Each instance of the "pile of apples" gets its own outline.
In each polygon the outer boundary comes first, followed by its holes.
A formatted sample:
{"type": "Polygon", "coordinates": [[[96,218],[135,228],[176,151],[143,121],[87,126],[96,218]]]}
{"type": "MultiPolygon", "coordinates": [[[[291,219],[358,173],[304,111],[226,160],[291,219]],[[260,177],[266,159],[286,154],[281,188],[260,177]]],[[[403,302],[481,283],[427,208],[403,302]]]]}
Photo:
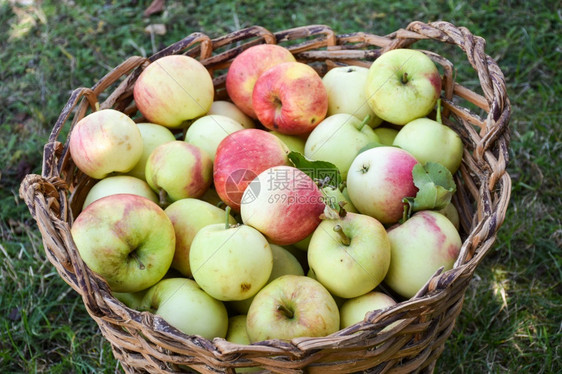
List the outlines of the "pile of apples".
{"type": "Polygon", "coordinates": [[[326,336],[364,319],[366,312],[390,306],[398,301],[413,297],[439,268],[451,269],[461,248],[456,208],[450,203],[455,188],[452,176],[460,165],[464,146],[457,133],[440,122],[438,99],[441,91],[441,77],[433,61],[419,50],[399,49],[384,53],[369,67],[335,66],[322,77],[311,66],[297,61],[290,51],[279,45],[257,45],[243,51],[232,62],[225,81],[229,100],[215,100],[212,76],[198,60],[182,55],[165,56],[146,66],[134,85],[134,100],[143,118],[142,124],[114,109],[95,110],[74,125],[68,142],[74,164],[85,174],[98,180],[86,197],[83,209],[72,224],[71,233],[81,257],[90,269],[106,280],[114,296],[133,309],[153,312],[184,333],[248,344],[269,339],[326,336]],[[436,109],[437,121],[426,117],[436,109]]]}

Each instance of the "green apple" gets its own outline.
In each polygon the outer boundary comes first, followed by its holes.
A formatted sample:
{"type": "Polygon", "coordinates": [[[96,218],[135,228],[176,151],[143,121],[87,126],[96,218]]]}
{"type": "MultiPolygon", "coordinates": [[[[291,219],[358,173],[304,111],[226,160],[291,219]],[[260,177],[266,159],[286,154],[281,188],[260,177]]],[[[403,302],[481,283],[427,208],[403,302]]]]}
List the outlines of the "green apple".
{"type": "Polygon", "coordinates": [[[92,178],[101,179],[115,172],[124,173],[132,169],[141,157],[143,148],[143,142],[141,134],[135,122],[125,114],[112,109],[103,109],[89,114],[76,123],[71,130],[69,142],[69,148],[72,160],[80,170],[92,178]]]}
{"type": "Polygon", "coordinates": [[[185,141],[189,143],[197,146],[207,152],[210,157],[214,161],[217,149],[220,142],[227,136],[244,128],[240,123],[229,117],[221,115],[206,115],[199,118],[189,126],[185,135],[185,141]]]}
{"type": "Polygon", "coordinates": [[[460,219],[458,211],[454,205],[452,204],[454,203],[450,203],[442,209],[437,211],[442,214],[450,220],[458,231],[460,228],[460,219]]]}
{"type": "Polygon", "coordinates": [[[135,102],[140,112],[151,122],[171,128],[181,128],[189,121],[207,113],[214,99],[214,88],[212,78],[208,71],[197,59],[184,55],[167,55],[154,61],[147,66],[139,76],[135,83],[133,91],[135,102]]]}
{"type": "Polygon", "coordinates": [[[210,115],[214,115],[214,114],[226,116],[231,118],[242,125],[245,128],[255,128],[255,124],[252,118],[248,116],[240,109],[234,104],[228,101],[220,100],[215,100],[212,104],[207,114],[210,115]]]}
{"type": "Polygon", "coordinates": [[[223,301],[247,299],[255,295],[266,283],[271,273],[273,265],[273,255],[269,244],[263,235],[258,231],[250,226],[242,225],[231,227],[223,223],[204,226],[195,236],[191,244],[189,259],[192,273],[195,280],[206,292],[215,298],[223,301]]]}
{"type": "Polygon", "coordinates": [[[90,190],[87,195],[82,208],[84,209],[93,202],[103,197],[115,194],[129,193],[145,197],[158,204],[158,197],[155,193],[145,181],[131,176],[112,176],[99,180],[90,190]]]}
{"type": "MultiPolygon", "coordinates": [[[[187,198],[176,201],[167,207],[165,211],[173,224],[176,237],[176,244],[174,256],[171,266],[183,275],[187,277],[191,277],[192,273],[189,260],[190,247],[195,236],[199,230],[206,226],[225,222],[225,211],[207,202],[197,199],[187,198]]],[[[228,219],[230,224],[235,225],[236,221],[230,214],[228,219]]]]}
{"type": "Polygon", "coordinates": [[[351,298],[359,296],[373,290],[384,278],[388,270],[391,258],[390,249],[390,243],[383,225],[375,219],[367,215],[348,213],[343,218],[335,219],[325,219],[313,233],[308,250],[308,262],[316,277],[333,295],[346,298],[351,298]]]}
{"type": "Polygon", "coordinates": [[[346,179],[349,168],[354,159],[362,148],[371,143],[378,142],[378,138],[373,129],[353,115],[345,114],[334,114],[325,119],[311,132],[306,141],[304,155],[309,159],[327,161],[333,163],[340,171],[343,179],[346,179]]]}
{"type": "Polygon", "coordinates": [[[284,143],[288,147],[290,151],[298,152],[304,155],[305,141],[306,141],[304,137],[296,135],[292,135],[282,134],[276,131],[270,131],[270,133],[274,135],[284,143]]]}
{"type": "Polygon", "coordinates": [[[309,277],[296,275],[284,275],[274,280],[259,291],[251,305],[247,315],[247,332],[251,342],[255,342],[273,339],[288,340],[299,337],[317,337],[326,336],[339,330],[340,319],[338,307],[330,293],[317,281],[309,277]]]}
{"type": "MultiPolygon", "coordinates": [[[[244,313],[243,315],[236,315],[229,318],[227,335],[225,339],[230,342],[240,344],[247,345],[251,343],[246,330],[246,325],[247,317],[244,313]]],[[[234,369],[236,373],[241,373],[254,372],[264,370],[259,367],[238,367],[234,369]]]]}
{"type": "Polygon", "coordinates": [[[447,126],[428,118],[420,118],[407,123],[398,133],[393,142],[394,145],[406,150],[412,154],[420,163],[424,164],[431,161],[439,163],[446,167],[453,175],[457,170],[461,164],[463,153],[463,144],[459,135],[453,130],[447,126]]]}
{"type": "Polygon", "coordinates": [[[197,198],[203,195],[210,185],[212,181],[213,164],[209,155],[199,147],[182,141],[173,141],[161,145],[154,149],[147,161],[146,166],[146,179],[151,188],[166,199],[161,198],[161,204],[165,200],[171,202],[186,198],[197,198]]]}
{"type": "Polygon", "coordinates": [[[128,307],[132,309],[139,310],[142,305],[142,301],[147,291],[148,290],[144,290],[137,292],[112,292],[112,295],[117,299],[123,303],[128,307]]]}
{"type": "Polygon", "coordinates": [[[161,317],[168,323],[184,333],[190,335],[198,335],[210,340],[217,337],[222,338],[226,337],[228,326],[228,315],[225,305],[220,301],[213,298],[204,292],[195,281],[185,278],[168,278],[162,280],[148,290],[142,301],[141,310],[148,310],[161,317]]]}
{"type": "Polygon", "coordinates": [[[162,144],[176,140],[174,134],[167,128],[160,125],[149,123],[138,123],[137,126],[141,134],[143,145],[143,150],[141,158],[131,170],[127,174],[146,181],[145,174],[146,161],[154,149],[158,146],[162,144]]]}
{"type": "Polygon", "coordinates": [[[312,234],[312,233],[305,238],[295,243],[294,242],[294,247],[295,247],[300,250],[305,252],[309,249],[308,248],[312,234]]]}
{"type": "Polygon", "coordinates": [[[138,292],[153,285],[163,278],[170,266],[174,254],[175,242],[174,228],[169,218],[157,204],[141,196],[130,194],[115,194],[96,200],[80,213],[72,225],[71,234],[81,257],[88,267],[106,280],[111,290],[115,292],[138,292]]]}
{"type": "Polygon", "coordinates": [[[327,72],[322,79],[328,93],[328,116],[339,113],[350,114],[362,120],[367,116],[370,116],[368,123],[373,128],[379,125],[383,121],[375,115],[375,114],[367,103],[367,98],[365,90],[369,69],[361,66],[340,66],[332,69],[327,72]]]}
{"type": "Polygon", "coordinates": [[[379,309],[383,309],[396,304],[396,302],[389,296],[381,292],[376,291],[372,291],[368,293],[354,298],[346,300],[340,308],[340,328],[342,329],[364,320],[367,313],[379,309]]]}
{"type": "MultiPolygon", "coordinates": [[[[273,256],[273,265],[271,274],[266,284],[270,283],[273,280],[283,275],[291,274],[296,275],[304,275],[304,271],[298,259],[286,249],[278,245],[270,244],[273,256]]],[[[230,303],[234,309],[240,313],[246,314],[253,300],[253,297],[246,299],[237,301],[233,301],[230,303]]]]}
{"type": "Polygon", "coordinates": [[[443,267],[445,271],[451,269],[459,254],[462,242],[458,232],[450,220],[441,214],[434,211],[418,211],[402,224],[396,225],[388,229],[388,236],[391,246],[391,260],[389,269],[384,282],[394,291],[407,298],[413,297],[439,268],[443,267]]]}
{"type": "Polygon", "coordinates": [[[386,52],[374,61],[370,67],[366,82],[366,95],[369,105],[376,115],[384,120],[397,125],[403,125],[417,118],[424,117],[432,111],[441,92],[441,78],[438,70],[432,60],[421,51],[409,49],[394,49],[386,52]]]}
{"type": "Polygon", "coordinates": [[[377,127],[374,131],[375,133],[378,137],[381,144],[389,146],[393,145],[393,142],[395,138],[399,131],[395,129],[387,127],[377,127]]]}

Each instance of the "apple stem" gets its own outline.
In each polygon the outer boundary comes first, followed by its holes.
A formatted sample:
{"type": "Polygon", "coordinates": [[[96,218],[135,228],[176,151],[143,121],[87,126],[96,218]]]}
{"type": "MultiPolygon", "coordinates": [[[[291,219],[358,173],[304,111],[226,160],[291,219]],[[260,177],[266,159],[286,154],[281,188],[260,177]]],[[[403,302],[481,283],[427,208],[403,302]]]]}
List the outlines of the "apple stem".
{"type": "Polygon", "coordinates": [[[405,84],[408,82],[408,73],[406,72],[404,72],[403,77],[402,75],[401,81],[404,85],[405,84]]]}
{"type": "Polygon", "coordinates": [[[167,192],[163,189],[161,188],[159,191],[159,202],[161,207],[166,207],[168,204],[167,196],[167,192]]]}
{"type": "Polygon", "coordinates": [[[132,252],[131,251],[130,256],[137,261],[140,270],[144,270],[145,268],[145,266],[137,255],[136,250],[132,252]]]}
{"type": "Polygon", "coordinates": [[[343,231],[343,228],[339,224],[335,226],[334,226],[333,230],[339,235],[341,240],[344,245],[349,246],[351,242],[349,238],[350,237],[347,237],[343,231]]]}
{"type": "Polygon", "coordinates": [[[226,214],[225,215],[225,228],[227,231],[230,227],[230,222],[229,218],[230,218],[231,207],[229,206],[227,206],[225,210],[226,214]]]}
{"type": "Polygon", "coordinates": [[[440,97],[437,101],[437,108],[436,121],[440,124],[442,124],[441,109],[441,101],[440,97]]]}
{"type": "Polygon", "coordinates": [[[283,313],[286,317],[291,319],[292,318],[294,317],[294,312],[290,309],[285,306],[285,305],[280,304],[277,306],[277,310],[283,313]]]}
{"type": "Polygon", "coordinates": [[[366,115],[359,127],[358,130],[361,131],[364,126],[367,125],[371,118],[371,115],[367,114],[369,115],[366,115]]]}

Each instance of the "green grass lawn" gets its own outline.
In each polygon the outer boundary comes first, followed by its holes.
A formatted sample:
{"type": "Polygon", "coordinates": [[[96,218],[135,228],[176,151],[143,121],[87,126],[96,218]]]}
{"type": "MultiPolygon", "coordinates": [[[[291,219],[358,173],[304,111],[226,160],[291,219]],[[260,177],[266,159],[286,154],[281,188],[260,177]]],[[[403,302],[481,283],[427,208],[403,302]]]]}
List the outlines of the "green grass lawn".
{"type": "MultiPolygon", "coordinates": [[[[506,220],[491,251],[477,271],[466,295],[464,309],[437,365],[437,373],[562,373],[561,355],[562,327],[561,246],[562,144],[560,139],[562,116],[560,97],[562,93],[562,13],[555,1],[441,1],[429,2],[399,1],[300,1],[298,6],[279,0],[251,1],[166,1],[165,12],[146,18],[141,14],[151,1],[28,1],[0,0],[0,372],[5,373],[47,372],[52,373],[115,372],[118,365],[96,325],[87,314],[80,298],[58,275],[44,255],[40,234],[25,205],[18,197],[19,184],[26,173],[40,173],[42,147],[72,89],[82,86],[88,87],[130,55],[148,55],[197,30],[214,37],[257,23],[275,31],[308,24],[328,24],[338,33],[361,31],[384,35],[406,26],[412,20],[430,21],[445,20],[464,27],[488,40],[486,50],[499,64],[505,75],[512,106],[510,163],[509,172],[513,180],[512,196],[506,220]],[[167,34],[150,37],[143,29],[151,23],[166,24],[167,34]]],[[[477,87],[478,79],[465,62],[457,67],[458,81],[469,87],[477,87]]]]}

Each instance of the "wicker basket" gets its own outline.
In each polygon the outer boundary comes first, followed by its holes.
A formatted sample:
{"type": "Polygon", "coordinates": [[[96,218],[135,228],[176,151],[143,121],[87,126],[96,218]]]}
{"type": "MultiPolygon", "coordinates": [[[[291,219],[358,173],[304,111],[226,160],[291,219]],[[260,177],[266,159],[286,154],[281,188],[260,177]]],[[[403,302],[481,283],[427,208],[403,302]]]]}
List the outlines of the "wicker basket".
{"type": "Polygon", "coordinates": [[[20,194],[28,206],[42,234],[46,255],[63,279],[82,297],[87,310],[111,345],[115,356],[126,372],[145,372],[158,373],[189,372],[191,368],[204,373],[234,373],[236,367],[257,366],[276,373],[347,373],[354,372],[391,373],[432,372],[438,358],[461,310],[465,292],[476,268],[491,247],[504,218],[510,195],[511,180],[506,171],[508,156],[508,124],[510,109],[503,75],[494,60],[484,52],[485,40],[447,22],[423,23],[414,21],[405,28],[383,37],[362,32],[337,36],[328,26],[312,25],[273,33],[261,27],[252,27],[213,39],[201,33],[194,33],[148,58],[131,57],[106,75],[92,88],[79,88],[73,92],[54,127],[44,150],[42,175],[27,175],[21,185],[20,194]],[[70,233],[70,226],[79,212],[86,194],[95,182],[77,169],[70,157],[67,139],[60,139],[63,134],[90,111],[99,107],[117,109],[141,120],[132,98],[132,87],[141,70],[157,58],[172,54],[185,54],[199,59],[208,69],[214,80],[217,100],[226,98],[225,82],[226,70],[234,57],[250,46],[262,43],[276,43],[286,46],[298,60],[311,65],[322,75],[331,68],[342,64],[368,66],[384,51],[397,48],[406,48],[423,39],[459,46],[478,75],[483,95],[478,94],[455,82],[453,64],[436,53],[424,51],[443,71],[443,122],[459,133],[465,146],[462,166],[455,176],[458,190],[453,200],[460,214],[463,243],[460,255],[453,269],[445,272],[438,271],[416,296],[387,309],[370,312],[363,321],[326,337],[316,338],[297,338],[290,341],[273,340],[249,345],[234,344],[222,339],[209,340],[181,333],[154,314],[130,309],[113,297],[106,283],[87,268],[79,256],[70,233]],[[473,109],[485,113],[485,117],[474,114],[473,109]]]}

